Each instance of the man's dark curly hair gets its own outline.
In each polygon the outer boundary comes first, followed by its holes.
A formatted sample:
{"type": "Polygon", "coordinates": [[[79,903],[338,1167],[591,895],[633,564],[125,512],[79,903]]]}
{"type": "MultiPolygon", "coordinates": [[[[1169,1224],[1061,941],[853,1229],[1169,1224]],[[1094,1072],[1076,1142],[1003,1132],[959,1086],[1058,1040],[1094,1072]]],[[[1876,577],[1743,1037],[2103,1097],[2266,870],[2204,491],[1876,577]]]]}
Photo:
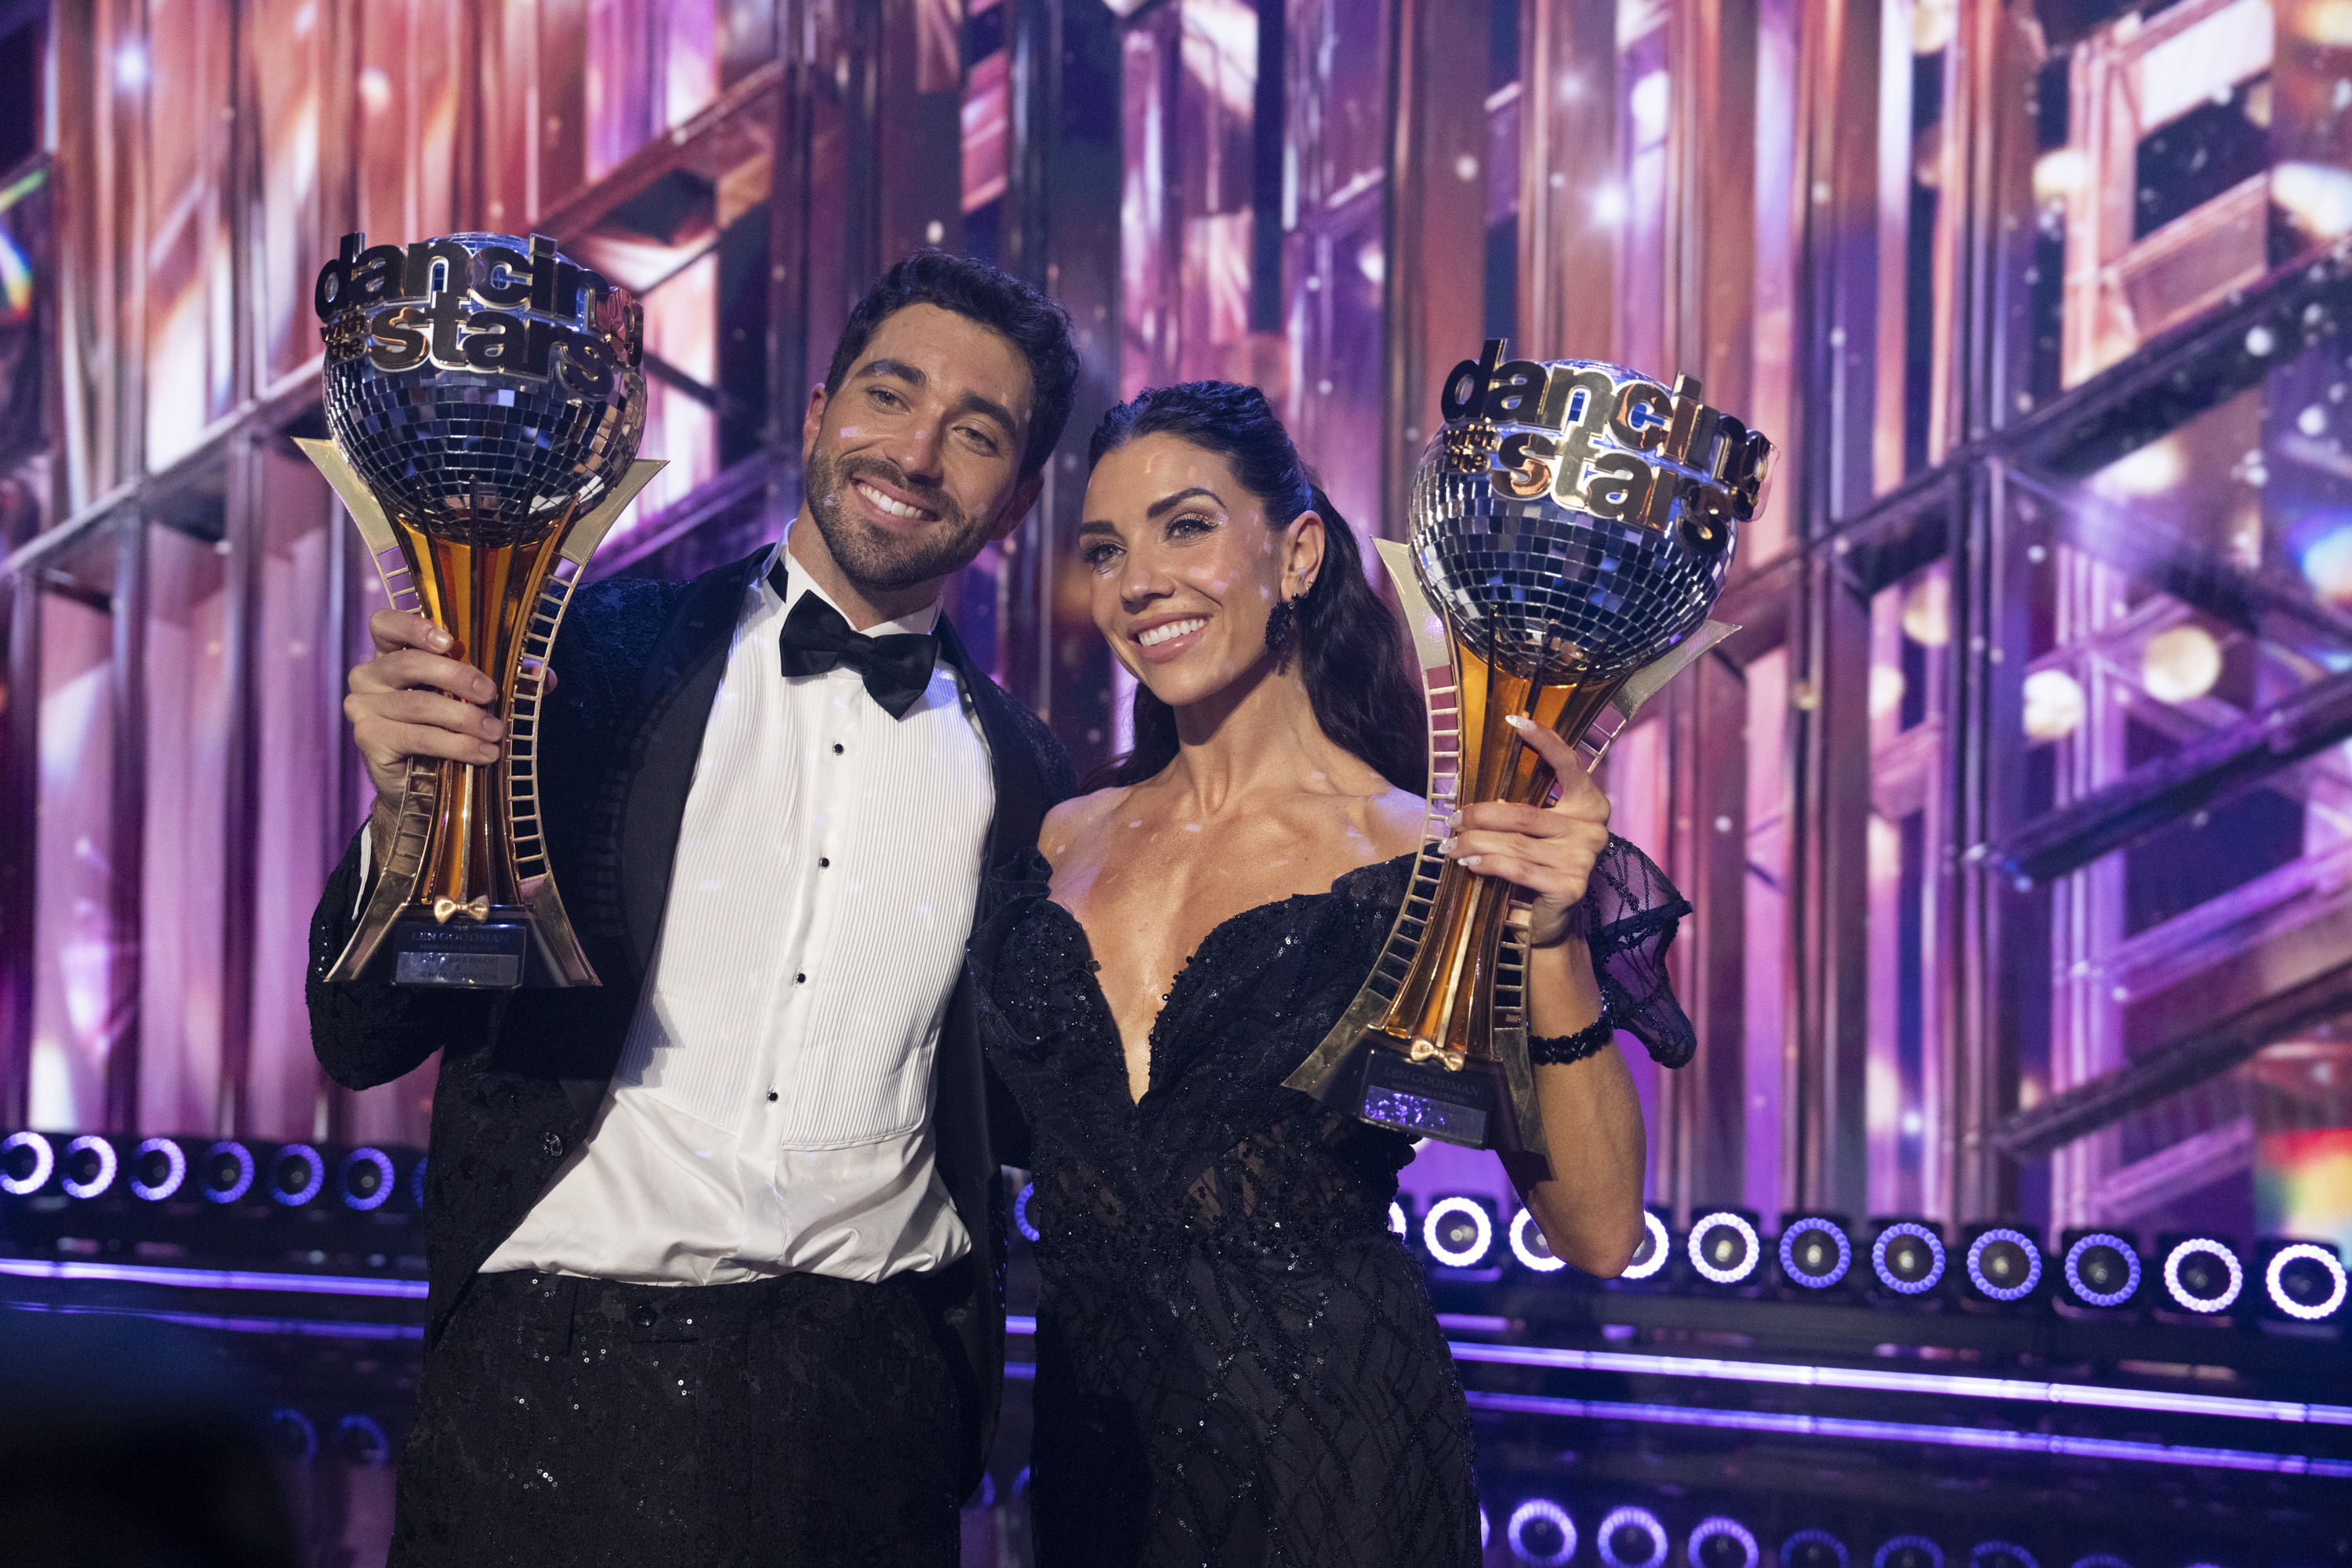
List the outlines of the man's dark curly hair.
{"type": "Polygon", "coordinates": [[[1023,281],[983,262],[929,247],[919,248],[891,268],[859,300],[844,327],[824,383],[829,397],[836,391],[885,319],[908,305],[929,304],[971,319],[1005,337],[1025,358],[1033,378],[1034,402],[1026,447],[1019,472],[1024,479],[1040,471],[1060,439],[1072,405],[1080,361],[1072,342],[1070,320],[1062,307],[1023,281]]]}

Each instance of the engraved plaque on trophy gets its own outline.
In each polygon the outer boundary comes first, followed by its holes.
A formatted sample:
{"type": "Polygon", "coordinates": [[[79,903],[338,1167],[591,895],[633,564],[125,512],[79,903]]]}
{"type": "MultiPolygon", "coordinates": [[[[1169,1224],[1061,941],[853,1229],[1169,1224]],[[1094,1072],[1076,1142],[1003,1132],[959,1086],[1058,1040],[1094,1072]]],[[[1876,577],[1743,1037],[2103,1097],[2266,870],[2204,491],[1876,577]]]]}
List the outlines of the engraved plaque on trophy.
{"type": "Polygon", "coordinates": [[[1733,628],[1706,618],[1726,580],[1738,526],[1760,510],[1771,447],[1763,437],[1702,402],[1695,377],[1664,387],[1624,368],[1592,361],[1506,361],[1504,342],[1493,339],[1450,374],[1441,405],[1447,423],[1423,456],[1411,491],[1408,542],[1379,544],[1409,624],[1429,703],[1430,774],[1424,838],[1407,894],[1377,964],[1348,1012],[1286,1083],[1369,1121],[1455,1143],[1546,1155],[1526,1042],[1527,895],[1447,861],[1439,851],[1450,815],[1474,802],[1544,803],[1554,774],[1505,719],[1521,715],[1599,755],[1643,701],[1733,628]]]}
{"type": "Polygon", "coordinates": [[[662,462],[635,460],[645,416],[641,310],[628,293],[562,257],[550,238],[465,233],[404,246],[370,246],[354,233],[320,272],[313,298],[326,345],[325,410],[331,439],[298,443],[331,482],[362,532],[393,607],[418,612],[453,637],[449,653],[488,676],[508,736],[500,760],[487,765],[413,759],[392,844],[352,937],[326,978],[346,983],[385,963],[395,984],[478,988],[598,984],[554,886],[540,816],[536,773],[547,660],[572,591],[592,552],[662,462]]]}

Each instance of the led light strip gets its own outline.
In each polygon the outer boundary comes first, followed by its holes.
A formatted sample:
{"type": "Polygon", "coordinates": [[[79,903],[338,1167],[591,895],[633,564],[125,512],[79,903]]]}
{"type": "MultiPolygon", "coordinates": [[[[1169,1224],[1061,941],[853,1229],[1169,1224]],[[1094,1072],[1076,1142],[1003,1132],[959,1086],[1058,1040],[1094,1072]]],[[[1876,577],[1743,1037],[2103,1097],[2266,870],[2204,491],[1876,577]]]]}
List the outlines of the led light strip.
{"type": "Polygon", "coordinates": [[[150,1310],[14,1301],[5,1301],[0,1306],[7,1310],[63,1314],[126,1317],[233,1332],[289,1334],[305,1337],[355,1339],[373,1341],[422,1340],[423,1325],[356,1321],[339,1321],[269,1317],[236,1317],[163,1311],[150,1310]]]}
{"type": "Polygon", "coordinates": [[[2056,1405],[2352,1426],[2352,1406],[2347,1406],[1990,1377],[1660,1355],[1643,1352],[1490,1344],[1454,1342],[1454,1359],[1465,1362],[1774,1384],[2011,1400],[2056,1405]]]}
{"type": "MultiPolygon", "coordinates": [[[[2010,1400],[2065,1405],[2335,1426],[2352,1426],[2352,1406],[1974,1376],[1672,1356],[1640,1352],[1451,1342],[1453,1355],[1461,1362],[1775,1384],[2010,1400]]],[[[1030,1336],[1036,1332],[1034,1316],[1007,1315],[1007,1335],[1030,1336]]]]}
{"type": "Polygon", "coordinates": [[[1619,1420],[1835,1438],[1917,1443],[1948,1447],[2055,1454],[2126,1461],[2352,1479],[2352,1461],[2049,1434],[1768,1412],[1739,1411],[1473,1392],[1465,1396],[1472,1408],[1586,1420],[1619,1420]]]}
{"type": "Polygon", "coordinates": [[[140,1283],[201,1289],[238,1289],[414,1299],[425,1298],[429,1287],[422,1280],[230,1270],[217,1270],[121,1264],[0,1258],[0,1274],[34,1278],[140,1283]]]}

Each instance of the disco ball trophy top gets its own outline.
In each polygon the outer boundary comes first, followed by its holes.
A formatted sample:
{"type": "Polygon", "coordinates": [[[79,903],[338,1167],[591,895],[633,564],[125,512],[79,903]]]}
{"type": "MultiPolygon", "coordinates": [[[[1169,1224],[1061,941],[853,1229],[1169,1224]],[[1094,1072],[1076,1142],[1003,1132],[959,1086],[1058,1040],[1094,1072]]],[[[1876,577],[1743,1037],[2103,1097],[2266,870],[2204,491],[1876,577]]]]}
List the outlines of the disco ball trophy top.
{"type": "Polygon", "coordinates": [[[1411,490],[1408,543],[1380,543],[1411,628],[1430,709],[1430,784],[1423,844],[1402,906],[1370,976],[1344,1016],[1286,1083],[1368,1121],[1461,1144],[1546,1157],[1528,1053],[1524,985],[1528,900],[1502,880],[1475,877],[1439,854],[1447,818],[1463,805],[1497,801],[1539,805],[1552,793],[1553,773],[1505,720],[1523,715],[1600,755],[1643,700],[1733,627],[1706,619],[1729,568],[1738,525],[1760,510],[1771,444],[1700,400],[1699,382],[1684,375],[1669,389],[1621,367],[1592,361],[1505,361],[1505,342],[1493,339],[1450,374],[1441,404],[1447,424],[1423,454],[1411,490]]]}
{"type": "Polygon", "coordinates": [[[572,593],[591,553],[662,462],[635,459],[645,420],[641,310],[627,292],[560,255],[550,238],[465,233],[404,246],[373,246],[353,233],[319,275],[313,298],[326,346],[325,407],[331,439],[298,443],[333,485],[363,537],[393,607],[418,612],[453,636],[450,653],[489,677],[509,739],[499,762],[483,766],[412,759],[391,848],[354,932],[327,979],[345,983],[368,973],[388,948],[395,984],[485,988],[598,984],[554,886],[541,826],[536,767],[546,663],[572,593]]]}

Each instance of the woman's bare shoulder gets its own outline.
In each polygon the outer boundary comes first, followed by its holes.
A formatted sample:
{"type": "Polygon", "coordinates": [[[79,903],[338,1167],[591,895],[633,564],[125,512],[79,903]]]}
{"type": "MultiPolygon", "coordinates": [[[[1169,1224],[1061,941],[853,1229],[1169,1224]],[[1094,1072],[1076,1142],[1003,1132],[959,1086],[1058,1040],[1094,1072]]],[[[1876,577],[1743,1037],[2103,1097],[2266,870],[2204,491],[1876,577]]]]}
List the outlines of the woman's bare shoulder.
{"type": "Polygon", "coordinates": [[[1369,798],[1367,805],[1370,830],[1384,859],[1419,848],[1423,839],[1427,809],[1425,800],[1402,789],[1391,787],[1384,794],[1369,798]]]}
{"type": "Polygon", "coordinates": [[[1127,793],[1125,786],[1113,786],[1064,801],[1050,809],[1039,829],[1038,847],[1050,862],[1060,866],[1070,848],[1088,836],[1103,820],[1113,805],[1127,793]]]}

